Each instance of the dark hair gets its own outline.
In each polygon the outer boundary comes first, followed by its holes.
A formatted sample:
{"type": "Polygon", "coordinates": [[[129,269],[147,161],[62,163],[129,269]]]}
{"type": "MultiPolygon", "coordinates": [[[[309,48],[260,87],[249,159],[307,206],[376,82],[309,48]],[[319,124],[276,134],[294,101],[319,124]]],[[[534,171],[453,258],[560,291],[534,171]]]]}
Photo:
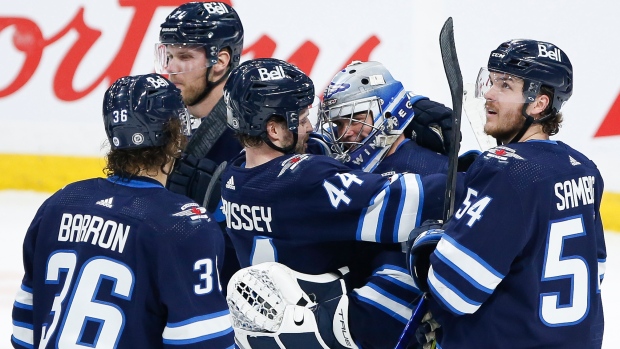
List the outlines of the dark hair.
{"type": "Polygon", "coordinates": [[[108,176],[116,175],[125,178],[131,178],[137,176],[142,171],[149,173],[152,171],[155,176],[159,170],[169,176],[170,171],[166,171],[165,166],[174,158],[178,158],[185,147],[187,143],[187,137],[181,132],[182,124],[181,120],[176,118],[168,121],[165,126],[163,132],[166,142],[161,146],[138,148],[131,148],[117,149],[109,151],[106,156],[106,165],[102,171],[108,176]]]}
{"type": "MultiPolygon", "coordinates": [[[[235,133],[234,136],[240,143],[244,147],[256,147],[261,145],[264,141],[262,135],[256,136],[251,136],[247,134],[243,133],[235,133]]],[[[285,127],[288,125],[285,118],[279,115],[275,115],[270,116],[265,123],[265,125],[272,121],[282,125],[285,127]]]]}
{"type": "Polygon", "coordinates": [[[563,120],[561,112],[555,112],[552,102],[554,98],[554,89],[551,87],[543,85],[540,89],[539,95],[546,95],[549,99],[549,103],[546,108],[541,114],[541,117],[545,119],[541,123],[543,128],[543,132],[549,136],[557,134],[563,120]]]}

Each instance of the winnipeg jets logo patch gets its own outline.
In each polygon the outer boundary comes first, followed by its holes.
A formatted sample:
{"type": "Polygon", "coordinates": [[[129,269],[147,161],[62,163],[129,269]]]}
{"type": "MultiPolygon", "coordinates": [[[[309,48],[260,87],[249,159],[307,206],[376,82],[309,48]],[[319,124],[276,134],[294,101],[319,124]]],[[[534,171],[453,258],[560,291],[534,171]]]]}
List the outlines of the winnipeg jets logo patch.
{"type": "Polygon", "coordinates": [[[503,146],[498,146],[488,150],[484,155],[484,159],[494,158],[506,162],[509,158],[513,158],[519,160],[524,160],[526,159],[517,154],[515,150],[511,148],[503,146]]]}
{"type": "Polygon", "coordinates": [[[206,213],[206,209],[200,206],[196,203],[189,203],[182,206],[181,211],[172,215],[178,217],[188,216],[192,220],[196,220],[204,218],[205,219],[210,220],[206,213]]]}
{"type": "Polygon", "coordinates": [[[282,168],[280,172],[277,177],[279,177],[287,170],[295,171],[294,170],[298,167],[299,163],[311,157],[307,154],[302,154],[300,155],[296,155],[286,160],[281,164],[282,168]]]}
{"type": "Polygon", "coordinates": [[[582,164],[576,160],[571,156],[569,154],[569,160],[572,166],[577,166],[582,164]]]}
{"type": "Polygon", "coordinates": [[[111,197],[109,198],[100,200],[95,203],[98,205],[103,206],[108,208],[112,208],[113,206],[113,197],[111,197]]]}

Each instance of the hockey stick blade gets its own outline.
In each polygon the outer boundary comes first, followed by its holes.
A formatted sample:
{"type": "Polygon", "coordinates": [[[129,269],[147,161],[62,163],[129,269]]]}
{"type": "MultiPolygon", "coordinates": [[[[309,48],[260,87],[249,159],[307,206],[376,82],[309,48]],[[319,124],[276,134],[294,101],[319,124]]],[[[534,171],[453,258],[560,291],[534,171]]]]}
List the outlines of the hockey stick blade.
{"type": "Polygon", "coordinates": [[[449,152],[449,160],[447,184],[444,205],[444,223],[452,216],[454,209],[457,166],[458,162],[458,155],[460,147],[460,140],[461,118],[463,99],[463,80],[459,64],[455,46],[452,17],[449,17],[444,24],[440,33],[439,39],[441,54],[445,72],[451,93],[453,114],[452,113],[453,131],[449,152]]]}

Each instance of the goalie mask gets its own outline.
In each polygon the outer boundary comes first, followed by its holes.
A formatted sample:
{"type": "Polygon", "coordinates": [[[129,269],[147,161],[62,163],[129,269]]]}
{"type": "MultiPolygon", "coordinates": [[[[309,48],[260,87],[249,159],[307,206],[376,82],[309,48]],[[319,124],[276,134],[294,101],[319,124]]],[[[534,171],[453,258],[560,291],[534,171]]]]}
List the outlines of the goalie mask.
{"type": "Polygon", "coordinates": [[[168,80],[157,74],[142,75],[122,77],[112,84],[105,93],[103,104],[103,119],[106,133],[112,149],[136,148],[162,146],[168,141],[164,136],[164,130],[169,120],[176,118],[182,119],[182,131],[186,136],[190,136],[189,119],[189,114],[182,100],[180,91],[168,80]]]}
{"type": "Polygon", "coordinates": [[[317,132],[323,133],[331,142],[331,149],[338,159],[353,168],[371,172],[385,156],[394,142],[403,132],[405,128],[411,121],[414,115],[411,99],[415,96],[405,91],[401,83],[395,80],[389,72],[381,63],[354,61],[334,76],[324,93],[318,117],[317,132]]]}

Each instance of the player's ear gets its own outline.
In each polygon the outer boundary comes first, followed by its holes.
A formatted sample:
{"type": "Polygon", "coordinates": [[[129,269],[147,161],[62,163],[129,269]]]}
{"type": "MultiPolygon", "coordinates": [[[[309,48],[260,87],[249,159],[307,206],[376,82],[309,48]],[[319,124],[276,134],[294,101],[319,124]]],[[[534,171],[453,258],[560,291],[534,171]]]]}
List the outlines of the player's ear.
{"type": "Polygon", "coordinates": [[[281,129],[277,126],[279,126],[279,123],[272,119],[268,121],[267,120],[266,128],[266,132],[269,138],[273,141],[280,139],[281,135],[281,129]]]}
{"type": "Polygon", "coordinates": [[[231,58],[230,52],[226,49],[224,49],[219,52],[218,57],[217,63],[213,66],[213,69],[216,74],[223,74],[227,69],[230,62],[231,58]]]}
{"type": "Polygon", "coordinates": [[[534,102],[530,103],[530,105],[528,108],[528,114],[531,115],[540,115],[547,107],[550,103],[550,101],[549,96],[542,94],[537,96],[534,102]]]}

